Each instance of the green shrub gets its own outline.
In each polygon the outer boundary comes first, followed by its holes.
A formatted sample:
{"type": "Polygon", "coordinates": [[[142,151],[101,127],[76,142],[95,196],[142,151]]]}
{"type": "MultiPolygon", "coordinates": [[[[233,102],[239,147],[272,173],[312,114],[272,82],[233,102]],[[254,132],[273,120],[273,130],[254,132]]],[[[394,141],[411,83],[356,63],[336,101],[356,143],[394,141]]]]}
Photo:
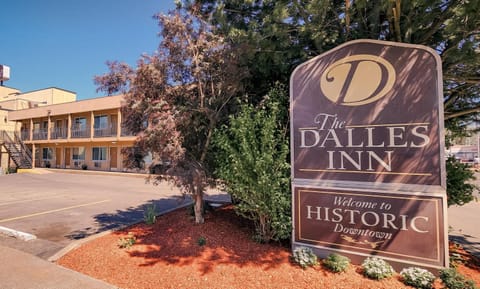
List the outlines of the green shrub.
{"type": "Polygon", "coordinates": [[[127,249],[134,245],[136,241],[136,239],[133,233],[129,232],[127,236],[128,237],[121,237],[118,242],[118,246],[123,249],[127,248],[127,249]]]}
{"type": "Polygon", "coordinates": [[[314,266],[318,264],[318,259],[317,257],[311,249],[307,247],[297,247],[293,252],[293,261],[299,265],[304,269],[310,266],[314,266]]]}
{"type": "Polygon", "coordinates": [[[400,273],[404,283],[410,286],[421,289],[429,289],[433,288],[433,283],[436,277],[432,273],[427,270],[421,268],[413,267],[404,268],[400,273]]]}
{"type": "Polygon", "coordinates": [[[323,261],[324,266],[330,270],[337,273],[346,271],[350,263],[350,259],[347,257],[334,253],[332,253],[325,259],[323,261]]]}
{"type": "Polygon", "coordinates": [[[454,268],[448,268],[450,269],[446,269],[440,270],[440,278],[445,285],[448,289],[476,289],[475,283],[471,280],[468,280],[462,275],[454,268]]]}
{"type": "Polygon", "coordinates": [[[200,236],[197,241],[197,244],[200,246],[205,246],[207,242],[206,238],[202,236],[200,236]]]}
{"type": "Polygon", "coordinates": [[[155,204],[152,203],[152,204],[147,205],[145,210],[144,211],[144,219],[145,223],[149,225],[153,225],[156,221],[156,216],[157,214],[155,204]]]}
{"type": "Polygon", "coordinates": [[[390,277],[395,273],[393,267],[384,260],[376,257],[370,257],[366,259],[365,259],[362,265],[364,275],[369,278],[378,280],[390,277]]]}
{"type": "Polygon", "coordinates": [[[217,175],[223,182],[225,188],[236,202],[235,209],[238,214],[254,222],[256,231],[256,240],[263,242],[275,241],[290,238],[291,232],[291,201],[288,136],[286,125],[282,122],[282,114],[278,100],[286,97],[283,87],[274,87],[260,105],[256,107],[249,104],[243,104],[238,115],[229,117],[229,127],[223,127],[221,131],[217,131],[215,137],[215,144],[218,149],[217,158],[217,175]]]}
{"type": "Polygon", "coordinates": [[[447,185],[447,202],[448,206],[455,205],[463,205],[470,202],[475,199],[474,195],[473,193],[478,190],[476,186],[470,183],[471,181],[475,180],[474,172],[469,169],[468,165],[460,162],[453,157],[448,157],[446,164],[447,179],[446,177],[447,185]]]}

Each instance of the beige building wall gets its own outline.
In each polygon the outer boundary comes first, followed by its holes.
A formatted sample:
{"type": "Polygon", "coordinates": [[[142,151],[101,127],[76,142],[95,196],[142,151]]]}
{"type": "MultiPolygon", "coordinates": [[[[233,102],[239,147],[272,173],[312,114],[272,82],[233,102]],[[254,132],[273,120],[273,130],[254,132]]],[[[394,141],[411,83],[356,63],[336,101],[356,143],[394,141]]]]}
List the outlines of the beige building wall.
{"type": "Polygon", "coordinates": [[[52,116],[79,113],[87,113],[91,111],[96,111],[114,109],[122,107],[123,97],[124,96],[118,95],[116,96],[112,96],[76,101],[72,103],[65,103],[38,107],[26,110],[13,111],[9,114],[10,120],[20,120],[25,119],[45,117],[48,115],[52,116]]]}
{"type": "Polygon", "coordinates": [[[0,86],[0,101],[6,100],[8,98],[20,93],[21,92],[17,89],[4,86],[0,86]]]}
{"type": "Polygon", "coordinates": [[[17,97],[32,102],[33,106],[43,106],[48,105],[68,102],[72,102],[76,101],[76,93],[57,88],[48,88],[29,92],[23,93],[17,97]]]}
{"type": "MultiPolygon", "coordinates": [[[[14,121],[9,121],[8,118],[8,111],[6,110],[0,109],[0,133],[4,133],[4,131],[8,133],[11,136],[13,136],[13,133],[19,125],[14,121]]],[[[2,137],[0,137],[0,164],[1,170],[0,174],[5,172],[5,171],[9,166],[9,156],[2,142],[2,137]]]]}
{"type": "Polygon", "coordinates": [[[0,101],[0,109],[16,110],[27,109],[31,107],[32,106],[29,100],[22,99],[16,98],[18,99],[12,99],[4,101],[0,101]]]}
{"type": "Polygon", "coordinates": [[[35,145],[35,158],[34,156],[35,167],[47,167],[65,169],[84,169],[91,170],[114,171],[127,171],[123,164],[124,157],[121,152],[123,148],[132,146],[132,141],[113,142],[109,141],[107,142],[103,142],[55,143],[44,143],[35,145]],[[106,152],[105,159],[99,160],[93,160],[94,149],[98,152],[100,150],[106,152]],[[83,157],[78,158],[78,152],[84,152],[83,157]]]}

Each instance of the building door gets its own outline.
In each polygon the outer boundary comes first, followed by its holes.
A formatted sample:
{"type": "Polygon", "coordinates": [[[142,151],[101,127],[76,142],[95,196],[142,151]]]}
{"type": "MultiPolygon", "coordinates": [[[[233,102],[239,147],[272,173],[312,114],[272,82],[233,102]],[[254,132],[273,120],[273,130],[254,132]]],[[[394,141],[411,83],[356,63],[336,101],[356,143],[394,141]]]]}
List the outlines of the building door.
{"type": "Polygon", "coordinates": [[[61,148],[57,147],[55,151],[55,160],[56,160],[55,162],[56,168],[60,168],[61,166],[61,152],[62,152],[61,148]]]}
{"type": "Polygon", "coordinates": [[[71,155],[70,153],[71,149],[69,148],[65,148],[65,165],[66,167],[70,167],[70,163],[71,155]]]}
{"type": "Polygon", "coordinates": [[[111,147],[110,150],[110,168],[117,168],[117,147],[111,147]]]}

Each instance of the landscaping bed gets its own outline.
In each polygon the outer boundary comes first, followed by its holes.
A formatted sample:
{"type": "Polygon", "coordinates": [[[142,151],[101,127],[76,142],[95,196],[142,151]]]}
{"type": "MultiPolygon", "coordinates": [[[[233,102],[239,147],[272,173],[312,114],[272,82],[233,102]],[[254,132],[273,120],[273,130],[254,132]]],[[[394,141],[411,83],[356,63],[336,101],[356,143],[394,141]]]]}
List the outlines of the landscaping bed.
{"type": "MultiPolygon", "coordinates": [[[[115,232],[87,243],[63,256],[58,262],[61,265],[105,281],[124,289],[155,288],[344,288],[352,289],[399,288],[412,288],[402,283],[397,273],[392,277],[378,281],[369,279],[363,276],[361,267],[350,265],[345,273],[332,273],[321,265],[303,269],[291,262],[290,248],[279,244],[259,244],[253,241],[252,234],[253,228],[249,222],[238,217],[230,206],[206,213],[205,224],[195,225],[187,209],[180,209],[159,217],[154,225],[138,224],[121,231],[115,232]]],[[[480,269],[474,259],[459,247],[453,246],[458,259],[463,260],[466,264],[458,264],[458,271],[480,285],[480,269]]],[[[435,280],[435,288],[443,288],[440,280],[435,280]]]]}

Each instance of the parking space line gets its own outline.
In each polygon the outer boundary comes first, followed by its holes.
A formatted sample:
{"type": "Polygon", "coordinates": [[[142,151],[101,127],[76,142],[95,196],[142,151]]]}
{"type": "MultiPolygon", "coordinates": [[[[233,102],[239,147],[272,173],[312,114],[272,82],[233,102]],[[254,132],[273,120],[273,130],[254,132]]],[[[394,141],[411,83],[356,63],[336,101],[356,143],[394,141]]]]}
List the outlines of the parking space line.
{"type": "Polygon", "coordinates": [[[25,215],[11,218],[3,219],[0,220],[0,223],[22,219],[27,218],[33,217],[41,215],[63,211],[81,207],[89,206],[103,203],[111,201],[112,200],[107,199],[105,200],[83,204],[67,207],[41,212],[25,215]]]}
{"type": "Polygon", "coordinates": [[[54,199],[58,198],[62,198],[67,196],[69,195],[58,195],[56,196],[47,197],[43,198],[31,199],[26,199],[13,201],[0,203],[0,206],[2,206],[14,204],[29,202],[44,200],[54,199]]]}

